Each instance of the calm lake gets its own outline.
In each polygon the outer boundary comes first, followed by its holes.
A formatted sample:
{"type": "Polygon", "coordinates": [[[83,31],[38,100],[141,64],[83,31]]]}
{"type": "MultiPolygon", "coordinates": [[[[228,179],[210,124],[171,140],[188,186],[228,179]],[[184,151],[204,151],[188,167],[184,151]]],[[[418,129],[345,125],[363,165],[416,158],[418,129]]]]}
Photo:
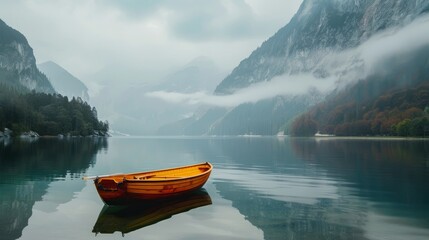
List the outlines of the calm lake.
{"type": "Polygon", "coordinates": [[[107,139],[52,139],[0,141],[0,239],[198,239],[417,239],[429,239],[429,140],[406,140],[256,137],[158,138],[112,138],[107,139]],[[137,208],[127,207],[119,208],[105,207],[98,195],[92,181],[83,181],[81,176],[140,171],[197,163],[206,161],[213,163],[214,170],[204,189],[186,197],[161,204],[137,208]]]}

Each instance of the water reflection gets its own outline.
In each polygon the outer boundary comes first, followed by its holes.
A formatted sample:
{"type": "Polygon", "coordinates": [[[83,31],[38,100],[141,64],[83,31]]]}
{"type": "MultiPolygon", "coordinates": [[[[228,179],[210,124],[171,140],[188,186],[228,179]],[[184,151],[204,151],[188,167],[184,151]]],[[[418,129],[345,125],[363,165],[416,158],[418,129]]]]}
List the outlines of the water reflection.
{"type": "Polygon", "coordinates": [[[239,210],[253,225],[263,230],[265,239],[318,239],[322,238],[327,239],[371,239],[381,235],[388,239],[421,238],[429,233],[429,189],[427,185],[429,178],[427,163],[429,154],[428,141],[351,140],[342,139],[319,141],[312,139],[286,138],[277,142],[273,139],[256,139],[241,141],[240,146],[221,143],[223,154],[229,159],[218,165],[214,183],[222,197],[231,201],[233,206],[239,210]]]}
{"type": "Polygon", "coordinates": [[[365,215],[362,211],[363,207],[356,199],[351,198],[345,199],[342,195],[340,188],[346,188],[333,180],[322,176],[317,177],[318,171],[309,171],[304,175],[282,174],[267,175],[266,169],[256,170],[218,169],[219,175],[215,182],[216,188],[222,197],[231,201],[233,207],[237,208],[246,219],[264,232],[264,239],[318,239],[322,238],[327,239],[366,239],[365,232],[360,226],[365,225],[365,215]],[[345,201],[348,207],[343,208],[345,201]]]}
{"type": "Polygon", "coordinates": [[[111,206],[105,205],[101,211],[97,220],[93,228],[93,232],[97,234],[100,233],[113,233],[117,231],[121,232],[123,234],[128,233],[147,226],[151,225],[169,218],[173,216],[193,209],[212,204],[210,196],[203,188],[201,190],[179,197],[169,199],[162,201],[147,201],[137,206],[111,206]]]}
{"type": "MultiPolygon", "coordinates": [[[[301,203],[298,201],[282,201],[274,199],[269,196],[257,195],[252,190],[229,183],[225,182],[219,182],[215,185],[223,198],[232,201],[232,206],[238,209],[243,216],[255,226],[263,231],[264,239],[366,239],[364,230],[359,227],[365,224],[365,216],[359,211],[361,207],[357,206],[348,209],[342,209],[337,200],[319,198],[314,204],[301,203]]],[[[317,199],[317,194],[312,197],[317,199]]],[[[287,196],[287,192],[282,193],[287,196]]]]}
{"type": "MultiPolygon", "coordinates": [[[[0,146],[0,193],[0,230],[3,239],[16,239],[20,237],[23,229],[27,226],[28,220],[32,214],[32,210],[33,206],[36,201],[41,201],[51,183],[60,180],[79,178],[89,166],[95,163],[95,156],[99,150],[107,148],[107,139],[71,139],[67,140],[47,139],[40,139],[37,141],[29,141],[14,139],[6,145],[0,146]]],[[[47,212],[52,211],[60,204],[70,201],[73,197],[73,193],[82,189],[85,184],[80,181],[73,184],[63,184],[61,187],[63,194],[57,195],[50,203],[43,206],[47,212]]]]}
{"type": "MultiPolygon", "coordinates": [[[[143,227],[124,236],[129,239],[147,238],[170,239],[336,239],[426,239],[429,234],[429,166],[429,141],[412,141],[361,139],[332,139],[318,140],[310,138],[209,138],[109,138],[109,151],[99,151],[107,147],[107,143],[81,141],[64,143],[45,140],[31,143],[19,143],[15,141],[5,147],[0,144],[0,162],[3,167],[0,171],[1,208],[0,231],[8,239],[18,238],[29,217],[33,215],[23,233],[23,239],[87,239],[94,235],[91,231],[102,233],[119,231],[124,233],[143,227]],[[211,177],[205,186],[213,202],[212,206],[176,215],[169,221],[160,221],[177,213],[172,211],[193,206],[181,203],[140,209],[105,209],[100,213],[101,204],[93,185],[80,180],[80,175],[86,171],[91,175],[162,168],[195,163],[209,160],[215,166],[211,177]]],[[[103,234],[96,237],[103,239],[114,239],[116,234],[103,234]]]]}
{"type": "MultiPolygon", "coordinates": [[[[424,215],[427,217],[429,213],[427,204],[429,203],[429,189],[427,185],[429,178],[429,168],[427,168],[427,161],[429,161],[429,141],[373,140],[362,140],[358,139],[340,140],[326,140],[320,141],[312,140],[292,139],[291,143],[293,147],[294,153],[305,161],[321,167],[327,171],[330,176],[353,183],[357,191],[356,194],[362,197],[367,198],[379,203],[387,203],[402,204],[401,209],[411,211],[412,216],[419,215],[423,209],[425,211],[424,215]]],[[[395,211],[397,215],[401,211],[395,211]]]]}

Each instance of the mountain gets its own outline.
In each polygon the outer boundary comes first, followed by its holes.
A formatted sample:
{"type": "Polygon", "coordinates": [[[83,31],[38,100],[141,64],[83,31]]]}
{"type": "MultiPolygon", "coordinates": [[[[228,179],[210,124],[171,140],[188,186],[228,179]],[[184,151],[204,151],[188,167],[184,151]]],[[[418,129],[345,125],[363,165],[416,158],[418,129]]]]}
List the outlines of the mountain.
{"type": "Polygon", "coordinates": [[[197,57],[176,70],[172,71],[157,81],[142,85],[124,86],[119,91],[117,86],[114,90],[110,85],[105,85],[98,96],[93,97],[92,100],[98,107],[99,111],[105,113],[108,117],[113,130],[132,135],[146,135],[157,134],[158,128],[185,118],[197,111],[200,105],[191,105],[179,104],[148,96],[149,93],[158,92],[171,92],[180,93],[203,92],[213,92],[216,86],[225,75],[219,67],[210,58],[204,57],[197,57]]]}
{"type": "Polygon", "coordinates": [[[285,74],[292,75],[309,72],[317,76],[327,74],[319,65],[327,54],[358,46],[380,31],[408,23],[429,10],[429,2],[417,0],[398,0],[394,1],[382,0],[304,0],[298,11],[288,24],[267,40],[247,58],[242,61],[217,87],[215,92],[221,94],[227,94],[261,81],[270,81],[273,77],[285,74]]]}
{"type": "MultiPolygon", "coordinates": [[[[219,96],[232,95],[256,84],[263,85],[269,85],[273,80],[285,82],[284,87],[287,93],[256,103],[248,103],[242,104],[232,109],[227,109],[214,120],[202,124],[198,122],[207,118],[202,117],[189,124],[206,125],[205,134],[224,134],[228,135],[245,134],[254,134],[271,135],[282,130],[288,131],[288,126],[299,114],[304,112],[314,105],[324,100],[327,94],[331,96],[362,79],[368,78],[386,70],[389,60],[399,56],[412,48],[415,41],[399,46],[410,32],[414,35],[416,25],[421,28],[420,32],[424,32],[427,25],[416,23],[429,12],[429,1],[411,0],[399,0],[395,1],[379,0],[304,0],[298,11],[288,24],[282,28],[255,50],[234,69],[216,88],[215,94],[219,96]],[[306,86],[310,89],[317,88],[320,94],[315,95],[310,92],[297,91],[294,93],[293,88],[297,85],[306,86]],[[312,99],[307,102],[302,99],[312,99]],[[303,77],[309,82],[302,81],[303,77]],[[274,99],[281,99],[280,103],[274,99]],[[288,93],[287,88],[291,89],[288,93]]],[[[422,34],[416,34],[419,47],[426,37],[422,34]]],[[[411,76],[413,72],[409,71],[402,76],[411,76]]],[[[408,56],[414,54],[407,52],[408,56]]]]}
{"type": "Polygon", "coordinates": [[[88,135],[106,136],[109,127],[107,122],[98,121],[97,110],[78,98],[70,100],[66,97],[57,94],[45,75],[38,70],[32,48],[29,45],[24,35],[6,25],[3,21],[0,20],[0,129],[8,128],[13,131],[13,135],[18,136],[23,133],[31,131],[35,131],[42,135],[54,136],[60,134],[89,136],[88,135]]]}
{"type": "Polygon", "coordinates": [[[280,131],[287,130],[289,121],[309,107],[320,101],[324,95],[314,88],[308,95],[286,96],[279,96],[269,99],[259,101],[255,103],[248,103],[242,104],[234,108],[230,109],[219,107],[210,108],[202,114],[195,114],[190,117],[165,126],[159,129],[158,133],[163,135],[168,133],[178,135],[272,135],[276,134],[280,131]]]}
{"type": "Polygon", "coordinates": [[[48,61],[37,65],[40,70],[46,75],[57,92],[61,94],[70,98],[75,97],[80,97],[82,100],[87,101],[89,100],[88,89],[83,82],[74,76],[66,70],[54,62],[48,61]]]}
{"type": "Polygon", "coordinates": [[[24,91],[34,90],[38,92],[51,93],[55,93],[55,91],[51,84],[48,80],[46,76],[39,71],[36,65],[36,60],[34,56],[33,51],[24,35],[7,25],[4,21],[0,20],[0,84],[2,84],[24,91]]]}
{"type": "Polygon", "coordinates": [[[379,54],[377,61],[367,61],[363,58],[365,64],[371,63],[371,71],[365,71],[365,67],[361,65],[358,69],[361,70],[354,81],[348,82],[334,91],[322,102],[313,107],[307,112],[296,119],[292,124],[291,131],[292,135],[312,135],[317,131],[324,133],[345,136],[391,135],[406,136],[425,136],[429,134],[429,45],[428,39],[415,33],[423,31],[429,27],[429,1],[377,1],[373,3],[365,5],[364,17],[361,21],[370,29],[363,33],[381,32],[370,44],[360,43],[360,49],[367,47],[375,52],[370,54],[379,54]],[[394,48],[391,44],[392,40],[402,43],[394,48]]]}
{"type": "Polygon", "coordinates": [[[212,92],[215,88],[224,75],[215,63],[208,57],[201,56],[192,60],[180,69],[170,74],[163,79],[160,84],[158,84],[152,88],[152,90],[165,91],[169,92],[190,93],[200,91],[207,91],[212,92]]]}

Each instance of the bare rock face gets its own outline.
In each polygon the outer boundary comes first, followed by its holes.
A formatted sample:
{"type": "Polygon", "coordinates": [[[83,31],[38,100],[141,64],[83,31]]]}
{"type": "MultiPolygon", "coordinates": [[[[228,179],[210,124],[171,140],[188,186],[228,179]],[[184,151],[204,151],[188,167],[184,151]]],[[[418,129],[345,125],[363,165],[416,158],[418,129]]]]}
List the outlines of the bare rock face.
{"type": "Polygon", "coordinates": [[[36,60],[34,56],[33,51],[24,35],[9,26],[0,19],[0,84],[3,84],[14,87],[18,89],[29,91],[34,90],[38,92],[55,93],[55,91],[51,84],[44,74],[39,71],[36,65],[36,60]]]}

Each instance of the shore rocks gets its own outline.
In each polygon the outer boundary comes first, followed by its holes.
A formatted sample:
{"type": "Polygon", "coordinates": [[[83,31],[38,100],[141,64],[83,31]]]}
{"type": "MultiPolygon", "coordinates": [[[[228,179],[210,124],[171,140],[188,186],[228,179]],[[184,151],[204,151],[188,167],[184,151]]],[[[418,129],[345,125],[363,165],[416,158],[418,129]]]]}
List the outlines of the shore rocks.
{"type": "Polygon", "coordinates": [[[19,136],[22,138],[38,138],[41,136],[38,133],[30,130],[31,131],[25,132],[24,132],[19,136]]]}
{"type": "Polygon", "coordinates": [[[11,129],[5,128],[4,129],[3,133],[1,130],[0,133],[0,138],[10,138],[12,135],[13,131],[9,130],[11,129]]]}

